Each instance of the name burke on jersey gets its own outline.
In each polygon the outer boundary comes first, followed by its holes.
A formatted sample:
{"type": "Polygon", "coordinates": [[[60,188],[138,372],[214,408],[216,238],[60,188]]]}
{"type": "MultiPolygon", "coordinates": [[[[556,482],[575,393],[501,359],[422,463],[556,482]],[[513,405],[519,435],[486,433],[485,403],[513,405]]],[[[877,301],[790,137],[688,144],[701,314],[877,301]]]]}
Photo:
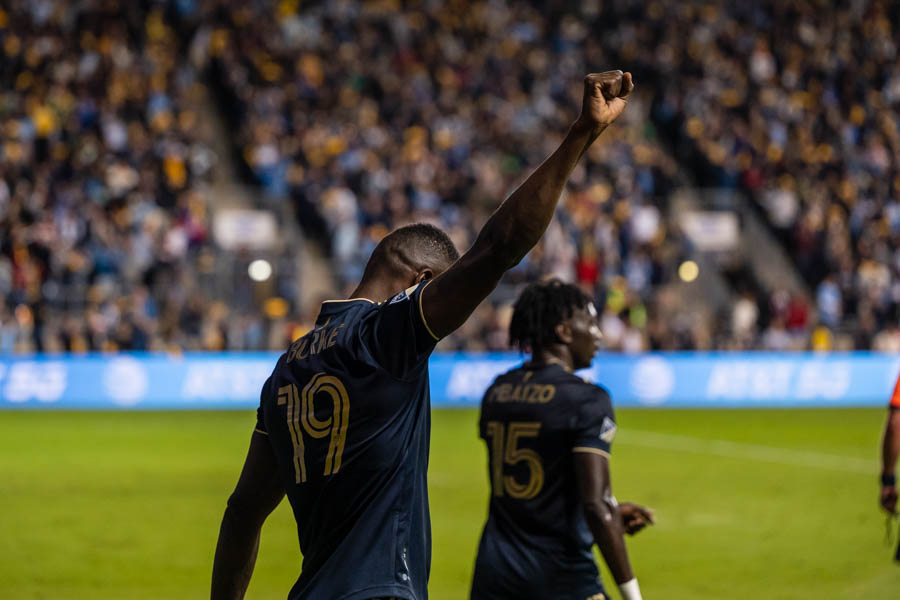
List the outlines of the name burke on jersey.
{"type": "Polygon", "coordinates": [[[335,345],[337,341],[338,331],[344,327],[344,322],[329,328],[326,324],[298,339],[292,344],[288,353],[287,360],[289,362],[295,359],[300,360],[307,358],[308,356],[317,354],[335,345]]]}

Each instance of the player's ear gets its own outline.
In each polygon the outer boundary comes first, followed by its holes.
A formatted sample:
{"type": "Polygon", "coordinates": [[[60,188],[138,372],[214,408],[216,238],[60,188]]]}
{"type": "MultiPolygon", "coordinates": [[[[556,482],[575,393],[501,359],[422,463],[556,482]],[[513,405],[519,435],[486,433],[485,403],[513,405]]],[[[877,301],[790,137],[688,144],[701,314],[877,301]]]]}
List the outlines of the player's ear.
{"type": "Polygon", "coordinates": [[[417,274],[415,279],[414,284],[418,284],[425,280],[429,280],[434,278],[434,274],[432,270],[428,268],[425,268],[417,274]]]}
{"type": "Polygon", "coordinates": [[[555,330],[557,337],[561,343],[566,344],[570,344],[573,340],[572,330],[568,323],[564,321],[556,325],[555,330]]]}

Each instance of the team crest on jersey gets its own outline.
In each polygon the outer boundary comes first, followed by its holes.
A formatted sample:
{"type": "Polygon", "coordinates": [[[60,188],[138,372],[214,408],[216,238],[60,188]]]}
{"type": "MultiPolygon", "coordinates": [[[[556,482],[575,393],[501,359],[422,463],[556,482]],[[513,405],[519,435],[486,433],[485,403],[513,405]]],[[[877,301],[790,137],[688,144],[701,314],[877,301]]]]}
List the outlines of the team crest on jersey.
{"type": "Polygon", "coordinates": [[[616,433],[617,427],[615,423],[611,418],[607,416],[604,419],[601,425],[600,439],[607,443],[612,443],[616,433]]]}

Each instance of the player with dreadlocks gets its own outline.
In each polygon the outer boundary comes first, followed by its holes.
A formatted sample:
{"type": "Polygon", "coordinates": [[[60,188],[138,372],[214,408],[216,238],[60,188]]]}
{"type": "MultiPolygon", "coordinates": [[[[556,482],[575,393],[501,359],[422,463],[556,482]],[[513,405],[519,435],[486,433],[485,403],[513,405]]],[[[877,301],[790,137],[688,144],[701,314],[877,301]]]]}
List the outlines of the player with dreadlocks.
{"type": "Polygon", "coordinates": [[[527,599],[536,600],[597,600],[606,598],[591,548],[596,542],[625,600],[640,600],[640,589],[630,567],[623,534],[633,534],[652,522],[652,511],[632,503],[617,503],[611,492],[608,459],[616,427],[609,395],[605,390],[574,375],[574,371],[589,366],[601,342],[596,310],[588,297],[576,286],[553,280],[528,286],[516,301],[510,327],[510,344],[531,355],[529,362],[498,377],[483,396],[479,431],[488,448],[491,491],[489,513],[478,551],[471,594],[473,600],[527,599]]]}

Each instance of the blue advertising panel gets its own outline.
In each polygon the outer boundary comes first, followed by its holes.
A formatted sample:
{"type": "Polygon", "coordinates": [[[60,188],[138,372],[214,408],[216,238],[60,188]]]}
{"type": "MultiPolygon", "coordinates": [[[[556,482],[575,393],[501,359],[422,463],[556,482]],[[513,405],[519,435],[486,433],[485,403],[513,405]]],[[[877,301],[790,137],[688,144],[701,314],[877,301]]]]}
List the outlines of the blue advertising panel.
{"type": "MultiPolygon", "coordinates": [[[[900,356],[874,353],[792,354],[760,353],[653,353],[638,355],[600,354],[591,368],[578,374],[609,389],[617,406],[712,407],[886,406],[900,367],[900,356]]],[[[274,353],[239,353],[229,354],[191,353],[183,355],[133,354],[68,356],[62,355],[0,358],[0,408],[143,409],[253,408],[257,405],[259,390],[279,356],[274,353]]],[[[522,362],[521,355],[506,353],[434,355],[430,364],[432,396],[434,406],[476,406],[493,377],[522,362]]]]}
{"type": "MultiPolygon", "coordinates": [[[[707,407],[886,406],[900,369],[900,356],[871,353],[814,354],[808,353],[651,353],[638,355],[600,354],[591,367],[578,374],[607,388],[616,406],[707,407]]],[[[431,362],[432,394],[442,402],[453,405],[477,405],[485,388],[496,375],[522,361],[517,355],[484,354],[480,355],[446,355],[434,357],[431,362]]]]}

